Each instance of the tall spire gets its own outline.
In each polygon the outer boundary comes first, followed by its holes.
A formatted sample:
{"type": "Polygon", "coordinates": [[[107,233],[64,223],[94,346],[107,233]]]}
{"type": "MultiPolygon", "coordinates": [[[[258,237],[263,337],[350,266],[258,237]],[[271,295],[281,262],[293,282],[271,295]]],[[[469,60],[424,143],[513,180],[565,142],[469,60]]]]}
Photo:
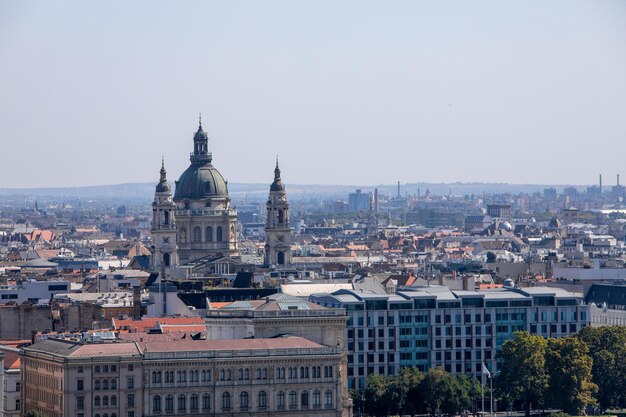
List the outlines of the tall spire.
{"type": "Polygon", "coordinates": [[[166,177],[166,170],[164,164],[164,158],[162,155],[162,165],[160,171],[160,179],[159,183],[156,187],[156,191],[159,192],[164,192],[168,191],[169,192],[171,190],[166,177]]]}
{"type": "Polygon", "coordinates": [[[279,191],[284,192],[285,188],[283,182],[282,184],[281,176],[281,172],[279,166],[278,160],[278,156],[276,156],[276,164],[274,172],[274,180],[272,184],[271,183],[270,191],[279,191]]]}
{"type": "Polygon", "coordinates": [[[274,171],[275,175],[274,181],[279,180],[280,180],[280,170],[279,166],[278,155],[276,155],[276,166],[274,171]]]}
{"type": "Polygon", "coordinates": [[[203,130],[202,123],[202,117],[200,112],[198,121],[199,123],[198,129],[194,135],[193,142],[194,140],[194,152],[190,155],[191,163],[195,162],[202,163],[211,162],[212,156],[210,152],[208,152],[208,137],[207,133],[203,130]]]}

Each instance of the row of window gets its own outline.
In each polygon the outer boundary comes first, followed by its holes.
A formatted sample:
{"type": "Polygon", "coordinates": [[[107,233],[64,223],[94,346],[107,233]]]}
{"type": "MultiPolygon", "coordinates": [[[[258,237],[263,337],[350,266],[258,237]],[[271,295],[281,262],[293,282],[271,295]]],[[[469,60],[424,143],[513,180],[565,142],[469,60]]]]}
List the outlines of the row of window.
{"type": "MultiPolygon", "coordinates": [[[[202,230],[199,226],[195,226],[193,230],[193,238],[192,242],[203,242],[202,235],[202,230]]],[[[205,235],[204,242],[213,242],[214,240],[213,229],[210,225],[205,228],[205,235]]],[[[223,242],[223,231],[222,226],[216,226],[215,241],[219,242],[223,242]]],[[[185,233],[185,229],[181,227],[181,235],[185,233]]]]}
{"type": "MultiPolygon", "coordinates": [[[[109,365],[94,365],[93,369],[94,373],[100,373],[117,372],[117,365],[113,364],[109,365]]],[[[77,371],[79,373],[83,373],[84,371],[84,367],[82,366],[78,366],[77,371]]],[[[133,364],[129,364],[128,367],[128,371],[129,371],[133,372],[134,368],[133,364]]]]}
{"type": "MultiPolygon", "coordinates": [[[[283,391],[279,391],[276,395],[276,406],[278,409],[285,408],[287,401],[289,407],[322,407],[322,394],[320,390],[314,390],[311,396],[308,390],[300,391],[299,401],[298,405],[298,394],[294,389],[287,394],[283,391]]],[[[176,396],[170,394],[166,396],[156,395],[152,396],[152,412],[157,413],[164,411],[167,413],[174,411],[175,399],[176,401],[176,410],[180,412],[187,412],[187,397],[184,393],[176,396]]],[[[189,397],[189,411],[194,412],[199,411],[201,406],[202,411],[211,411],[211,398],[210,394],[206,393],[201,397],[197,394],[191,394],[189,397]]],[[[251,407],[250,396],[248,392],[244,391],[239,394],[239,401],[238,406],[241,411],[248,411],[251,407]]],[[[232,395],[228,392],[224,392],[221,396],[221,411],[232,410],[232,395]]],[[[266,409],[268,406],[268,396],[265,391],[261,391],[257,394],[256,405],[257,409],[266,409]]],[[[324,392],[324,407],[332,407],[333,403],[333,391],[329,389],[324,392]]]]}
{"type": "MultiPolygon", "coordinates": [[[[94,407],[117,406],[117,396],[113,395],[110,397],[105,395],[101,397],[96,395],[94,398],[94,407]]],[[[76,410],[85,410],[85,396],[76,396],[76,410]]],[[[131,408],[135,406],[135,394],[127,394],[126,407],[131,408]]],[[[110,417],[114,417],[113,415],[110,417]]]]}
{"type": "MultiPolygon", "coordinates": [[[[93,382],[93,389],[96,390],[117,390],[117,380],[113,379],[107,380],[109,379],[95,379],[93,382]]],[[[80,379],[77,382],[77,391],[84,391],[84,380],[80,379]]],[[[132,386],[128,387],[132,389],[132,386]]]]}
{"type": "Polygon", "coordinates": [[[198,381],[206,382],[211,381],[211,370],[192,370],[188,371],[184,370],[180,370],[176,371],[152,371],[152,378],[151,376],[152,383],[172,383],[176,382],[180,383],[189,381],[190,382],[200,382],[198,381]]]}

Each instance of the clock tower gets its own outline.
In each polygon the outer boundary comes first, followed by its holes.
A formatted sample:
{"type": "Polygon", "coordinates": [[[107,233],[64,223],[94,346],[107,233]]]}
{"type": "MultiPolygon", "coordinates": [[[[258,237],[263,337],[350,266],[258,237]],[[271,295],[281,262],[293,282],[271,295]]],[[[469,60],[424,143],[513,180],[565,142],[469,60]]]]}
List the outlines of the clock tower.
{"type": "Polygon", "coordinates": [[[265,228],[265,251],[264,266],[284,267],[291,264],[291,231],[289,223],[289,206],[286,195],[285,187],[280,176],[281,172],[279,168],[277,158],[274,174],[274,181],[271,185],[268,200],[266,204],[267,208],[267,216],[265,228]]]}
{"type": "Polygon", "coordinates": [[[175,218],[174,214],[176,207],[172,197],[172,192],[166,177],[166,172],[163,160],[160,172],[160,180],[156,188],[154,200],[152,204],[153,214],[151,233],[153,244],[153,252],[151,266],[153,270],[169,269],[178,264],[177,248],[177,244],[176,240],[177,234],[175,218]]]}

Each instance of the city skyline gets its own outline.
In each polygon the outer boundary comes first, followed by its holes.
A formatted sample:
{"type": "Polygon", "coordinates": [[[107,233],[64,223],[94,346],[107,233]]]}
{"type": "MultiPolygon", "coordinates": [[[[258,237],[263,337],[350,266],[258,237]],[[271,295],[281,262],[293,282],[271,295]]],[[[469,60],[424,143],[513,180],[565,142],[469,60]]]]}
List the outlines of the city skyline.
{"type": "Polygon", "coordinates": [[[162,155],[173,179],[185,169],[200,111],[216,166],[231,183],[264,183],[271,181],[274,157],[279,154],[286,184],[363,184],[486,182],[521,184],[596,184],[599,172],[610,186],[623,166],[621,155],[626,148],[626,27],[626,4],[617,1],[502,4],[488,1],[472,4],[348,2],[340,4],[272,3],[184,3],[87,4],[65,1],[53,5],[35,2],[3,3],[0,15],[0,51],[6,59],[0,66],[0,137],[7,156],[0,167],[0,187],[30,188],[156,182],[162,155]]]}

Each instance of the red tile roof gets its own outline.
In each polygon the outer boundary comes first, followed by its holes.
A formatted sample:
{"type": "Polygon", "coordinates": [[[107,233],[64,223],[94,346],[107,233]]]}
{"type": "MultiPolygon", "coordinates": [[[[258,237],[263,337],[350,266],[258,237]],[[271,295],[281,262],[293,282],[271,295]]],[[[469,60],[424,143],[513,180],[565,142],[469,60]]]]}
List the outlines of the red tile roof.
{"type": "Polygon", "coordinates": [[[200,317],[176,317],[172,318],[142,318],[141,320],[125,319],[112,319],[114,329],[121,329],[127,326],[129,327],[131,331],[138,332],[144,332],[150,329],[156,328],[157,324],[166,325],[203,325],[205,321],[200,317]]]}

